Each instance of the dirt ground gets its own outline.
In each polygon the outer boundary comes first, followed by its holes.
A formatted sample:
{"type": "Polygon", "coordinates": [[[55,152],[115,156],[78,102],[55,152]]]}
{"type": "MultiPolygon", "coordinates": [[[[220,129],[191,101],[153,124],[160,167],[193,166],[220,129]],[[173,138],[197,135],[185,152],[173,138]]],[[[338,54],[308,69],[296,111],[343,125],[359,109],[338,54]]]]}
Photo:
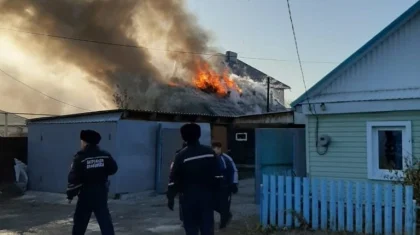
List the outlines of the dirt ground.
{"type": "MultiPolygon", "coordinates": [[[[25,195],[20,197],[3,201],[0,201],[0,234],[23,234],[27,235],[40,234],[70,234],[72,225],[72,217],[75,206],[75,202],[68,204],[63,194],[53,194],[28,191],[25,195]]],[[[157,196],[150,192],[134,195],[118,200],[110,200],[109,205],[115,228],[117,234],[185,234],[180,225],[178,214],[178,207],[173,212],[166,208],[166,198],[162,195],[157,196]]],[[[257,207],[254,203],[254,181],[249,179],[240,182],[239,194],[235,195],[232,201],[232,211],[234,216],[232,223],[227,229],[215,232],[218,234],[242,234],[247,227],[251,228],[255,228],[257,222],[256,218],[257,211],[257,207]]],[[[86,234],[92,235],[101,233],[93,215],[86,234]]],[[[216,216],[217,228],[219,219],[216,212],[216,216]]]]}

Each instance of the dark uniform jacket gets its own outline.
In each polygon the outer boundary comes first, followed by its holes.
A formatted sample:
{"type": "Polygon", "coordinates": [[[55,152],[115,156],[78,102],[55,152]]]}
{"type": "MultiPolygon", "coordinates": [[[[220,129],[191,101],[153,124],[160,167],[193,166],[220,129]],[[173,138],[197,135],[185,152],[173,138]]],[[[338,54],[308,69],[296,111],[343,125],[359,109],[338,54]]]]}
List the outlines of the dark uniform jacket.
{"type": "Polygon", "coordinates": [[[215,192],[220,190],[221,182],[223,177],[220,170],[219,163],[214,152],[210,147],[202,145],[198,143],[190,144],[181,150],[176,156],[171,168],[170,179],[167,195],[168,199],[174,199],[178,193],[186,193],[196,191],[204,191],[215,192]]]}
{"type": "Polygon", "coordinates": [[[67,198],[71,199],[79,194],[80,190],[84,187],[103,185],[106,186],[108,181],[108,176],[112,175],[116,173],[118,169],[117,163],[107,151],[101,150],[98,146],[94,145],[87,145],[84,149],[80,151],[74,156],[70,171],[68,177],[67,198]]]}
{"type": "Polygon", "coordinates": [[[233,160],[229,155],[222,153],[219,157],[219,165],[220,163],[222,173],[224,177],[223,181],[223,185],[229,187],[234,184],[238,184],[238,171],[236,165],[233,160]]]}

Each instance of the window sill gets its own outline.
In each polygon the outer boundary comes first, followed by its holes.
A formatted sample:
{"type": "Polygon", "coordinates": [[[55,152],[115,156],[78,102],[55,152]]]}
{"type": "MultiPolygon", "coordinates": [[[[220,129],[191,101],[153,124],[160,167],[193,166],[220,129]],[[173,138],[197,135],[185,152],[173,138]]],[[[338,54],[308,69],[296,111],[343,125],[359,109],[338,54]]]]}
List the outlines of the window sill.
{"type": "Polygon", "coordinates": [[[382,172],[378,171],[380,172],[376,172],[373,174],[369,174],[368,177],[369,180],[373,180],[388,181],[400,181],[403,179],[404,175],[403,171],[395,171],[394,173],[390,173],[389,171],[382,172]]]}

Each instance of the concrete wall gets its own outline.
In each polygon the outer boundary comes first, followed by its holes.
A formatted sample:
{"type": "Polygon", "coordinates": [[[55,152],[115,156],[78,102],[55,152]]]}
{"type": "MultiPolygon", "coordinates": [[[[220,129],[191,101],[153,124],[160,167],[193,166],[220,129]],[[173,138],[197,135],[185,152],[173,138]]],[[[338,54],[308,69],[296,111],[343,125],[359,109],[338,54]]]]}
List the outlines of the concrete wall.
{"type": "Polygon", "coordinates": [[[319,115],[319,135],[328,134],[331,138],[331,142],[328,152],[324,155],[319,155],[316,150],[315,145],[315,133],[316,121],[314,117],[310,116],[306,127],[308,130],[307,142],[308,154],[307,158],[308,170],[311,177],[337,178],[357,180],[367,180],[367,160],[366,121],[411,121],[412,125],[412,134],[413,156],[419,156],[420,152],[420,111],[411,111],[409,112],[366,113],[354,114],[328,115],[319,115]]]}
{"type": "MultiPolygon", "coordinates": [[[[89,123],[55,124],[30,124],[28,127],[28,166],[29,188],[33,190],[49,192],[62,193],[66,192],[67,182],[67,177],[73,157],[80,148],[80,131],[83,129],[92,129],[98,131],[102,136],[100,147],[110,152],[116,159],[119,163],[118,155],[116,155],[116,147],[115,143],[116,135],[116,123],[106,122],[102,123],[89,123]]],[[[116,183],[114,177],[110,177],[111,185],[110,192],[113,193],[116,191],[116,183]]]]}

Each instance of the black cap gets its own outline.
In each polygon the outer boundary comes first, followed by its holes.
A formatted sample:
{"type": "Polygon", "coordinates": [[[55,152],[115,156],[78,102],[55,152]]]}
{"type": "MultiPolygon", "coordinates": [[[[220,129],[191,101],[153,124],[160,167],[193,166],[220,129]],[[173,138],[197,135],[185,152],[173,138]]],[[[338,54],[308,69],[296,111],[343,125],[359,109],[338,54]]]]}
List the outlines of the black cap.
{"type": "Polygon", "coordinates": [[[200,139],[201,135],[201,130],[200,126],[194,123],[190,123],[182,126],[180,130],[181,134],[183,140],[187,142],[192,142],[197,141],[200,139]]]}
{"type": "Polygon", "coordinates": [[[80,139],[84,141],[89,144],[96,145],[101,141],[101,135],[97,132],[93,130],[82,130],[80,133],[80,139]]]}

